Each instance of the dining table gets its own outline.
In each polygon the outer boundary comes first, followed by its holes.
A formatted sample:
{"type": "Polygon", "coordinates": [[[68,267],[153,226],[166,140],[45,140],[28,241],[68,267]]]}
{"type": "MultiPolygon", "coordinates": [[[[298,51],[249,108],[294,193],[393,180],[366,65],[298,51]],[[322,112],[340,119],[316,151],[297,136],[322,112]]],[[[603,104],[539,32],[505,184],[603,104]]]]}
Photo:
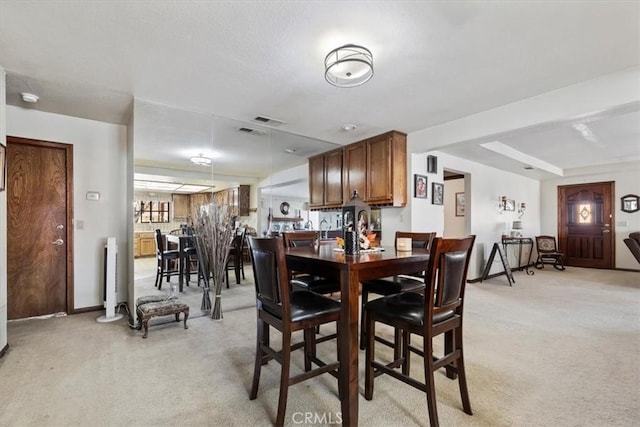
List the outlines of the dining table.
{"type": "Polygon", "coordinates": [[[186,248],[189,247],[194,238],[194,235],[180,234],[181,235],[170,234],[166,234],[167,246],[170,243],[177,246],[179,253],[179,277],[178,281],[179,287],[179,292],[183,292],[183,287],[185,277],[190,271],[185,271],[185,267],[189,268],[189,255],[185,251],[186,248]]]}
{"type": "Polygon", "coordinates": [[[359,282],[402,274],[409,274],[426,269],[430,254],[424,249],[416,249],[406,252],[397,251],[392,247],[379,248],[374,251],[363,251],[354,255],[347,255],[332,245],[315,245],[317,246],[287,248],[286,253],[286,261],[289,269],[340,281],[341,291],[340,296],[341,310],[340,314],[339,355],[340,365],[339,374],[341,378],[340,385],[341,414],[344,426],[358,426],[359,379],[358,374],[359,342],[359,282]]]}

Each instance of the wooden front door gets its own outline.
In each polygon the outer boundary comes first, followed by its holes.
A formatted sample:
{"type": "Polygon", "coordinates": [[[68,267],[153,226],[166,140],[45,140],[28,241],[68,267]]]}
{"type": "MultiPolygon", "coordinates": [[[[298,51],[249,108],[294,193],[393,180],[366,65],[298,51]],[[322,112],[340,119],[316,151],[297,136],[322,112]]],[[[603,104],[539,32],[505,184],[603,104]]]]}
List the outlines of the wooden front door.
{"type": "Polygon", "coordinates": [[[615,221],[613,207],[614,182],[609,182],[562,186],[558,187],[559,227],[558,232],[559,240],[558,244],[560,249],[565,255],[565,264],[571,266],[610,269],[614,267],[614,229],[612,225],[615,221]]]}
{"type": "Polygon", "coordinates": [[[17,319],[63,312],[73,311],[72,248],[72,231],[70,227],[72,215],[72,145],[8,137],[7,154],[7,297],[8,319],[17,319]]]}

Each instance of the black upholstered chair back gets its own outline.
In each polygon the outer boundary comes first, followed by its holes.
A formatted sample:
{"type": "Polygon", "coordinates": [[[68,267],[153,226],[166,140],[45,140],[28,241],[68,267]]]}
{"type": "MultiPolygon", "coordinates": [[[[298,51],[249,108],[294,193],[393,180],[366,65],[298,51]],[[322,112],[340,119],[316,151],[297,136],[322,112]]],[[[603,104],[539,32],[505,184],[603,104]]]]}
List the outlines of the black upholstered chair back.
{"type": "Polygon", "coordinates": [[[254,279],[257,299],[262,305],[263,309],[280,318],[287,318],[289,309],[289,297],[290,287],[288,284],[288,272],[285,259],[283,240],[278,238],[260,238],[248,237],[249,245],[254,275],[254,279]]]}
{"type": "Polygon", "coordinates": [[[430,249],[436,234],[435,232],[428,232],[424,233],[420,232],[409,232],[397,231],[395,236],[396,238],[394,245],[395,247],[398,238],[412,238],[412,248],[421,248],[430,249]]]}
{"type": "Polygon", "coordinates": [[[155,229],[155,235],[156,243],[157,255],[159,256],[163,253],[165,249],[164,240],[160,229],[155,229]]]}
{"type": "Polygon", "coordinates": [[[430,296],[426,301],[433,304],[425,303],[425,319],[429,320],[433,319],[433,315],[446,312],[453,311],[461,315],[467,274],[472,249],[476,236],[471,236],[461,239],[449,239],[435,238],[430,253],[430,258],[425,279],[430,296]]]}
{"type": "Polygon", "coordinates": [[[313,246],[319,239],[319,232],[315,231],[302,231],[298,232],[286,232],[282,233],[283,238],[285,247],[306,247],[313,246]]]}

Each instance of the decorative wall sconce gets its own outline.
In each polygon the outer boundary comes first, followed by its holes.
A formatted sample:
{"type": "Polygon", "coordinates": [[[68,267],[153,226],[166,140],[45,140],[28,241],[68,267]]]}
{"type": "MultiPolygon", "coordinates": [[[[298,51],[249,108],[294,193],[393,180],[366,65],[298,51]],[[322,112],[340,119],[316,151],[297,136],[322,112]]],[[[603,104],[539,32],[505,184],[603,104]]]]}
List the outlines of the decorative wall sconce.
{"type": "Polygon", "coordinates": [[[521,218],[522,218],[525,212],[526,208],[526,206],[524,202],[521,202],[518,208],[518,217],[521,218]]]}
{"type": "Polygon", "coordinates": [[[502,212],[506,210],[506,204],[507,200],[506,196],[501,196],[499,199],[497,209],[500,214],[502,214],[502,212]]]}

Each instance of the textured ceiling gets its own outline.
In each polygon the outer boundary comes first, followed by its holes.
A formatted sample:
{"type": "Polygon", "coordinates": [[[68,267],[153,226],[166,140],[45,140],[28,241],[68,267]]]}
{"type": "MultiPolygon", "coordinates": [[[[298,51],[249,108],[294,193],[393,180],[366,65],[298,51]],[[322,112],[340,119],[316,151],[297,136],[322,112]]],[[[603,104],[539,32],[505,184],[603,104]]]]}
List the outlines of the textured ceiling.
{"type": "MultiPolygon", "coordinates": [[[[304,163],[307,155],[393,129],[410,133],[640,64],[640,3],[631,1],[588,2],[486,1],[436,2],[312,2],[294,1],[140,2],[0,1],[0,64],[7,72],[7,104],[105,121],[126,124],[133,109],[133,98],[165,108],[186,110],[184,114],[145,123],[146,138],[136,139],[135,164],[166,169],[190,169],[185,159],[206,149],[223,153],[228,160],[218,159],[217,170],[224,174],[258,177],[278,168],[304,163]],[[323,80],[323,58],[329,50],[346,43],[363,44],[374,53],[375,77],[363,86],[350,89],[333,88],[323,80]],[[285,121],[274,130],[266,129],[268,144],[231,131],[238,124],[251,124],[257,114],[285,121]],[[34,106],[27,106],[18,98],[21,91],[37,93],[42,100],[34,106]],[[210,126],[203,133],[191,126],[193,117],[203,116],[210,126]],[[357,131],[348,134],[340,127],[347,122],[357,124],[357,131]],[[283,155],[283,149],[295,145],[300,147],[292,156],[283,155]]],[[[585,167],[603,158],[602,152],[580,149],[585,140],[566,124],[563,129],[549,127],[508,134],[500,141],[563,168],[585,167]]],[[[603,116],[591,122],[601,141],[622,140],[606,151],[610,161],[638,157],[638,105],[618,116],[603,116]]],[[[505,159],[486,151],[475,157],[478,146],[471,142],[450,151],[501,167],[505,159]]]]}

